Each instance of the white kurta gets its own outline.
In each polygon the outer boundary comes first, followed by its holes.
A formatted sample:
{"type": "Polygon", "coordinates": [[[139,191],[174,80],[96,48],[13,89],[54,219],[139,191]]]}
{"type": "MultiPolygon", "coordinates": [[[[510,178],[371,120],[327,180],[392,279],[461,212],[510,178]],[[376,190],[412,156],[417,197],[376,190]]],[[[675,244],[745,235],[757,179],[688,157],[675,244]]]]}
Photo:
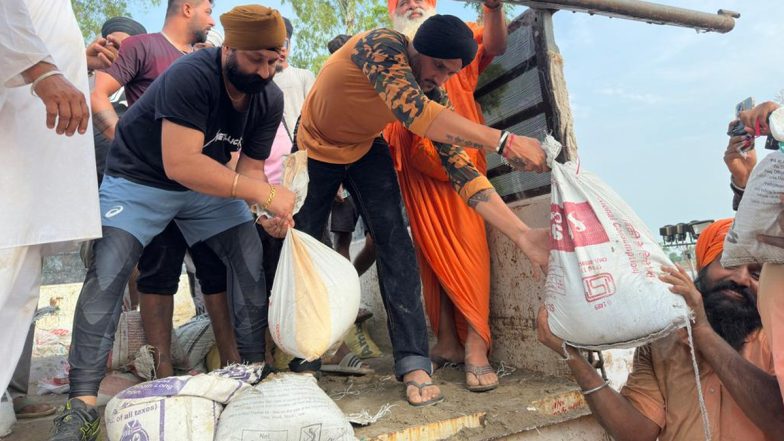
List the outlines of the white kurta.
{"type": "Polygon", "coordinates": [[[29,85],[23,85],[22,72],[42,60],[53,62],[73,84],[81,90],[89,103],[89,94],[84,43],[69,0],[0,0],[0,249],[40,244],[55,244],[98,237],[101,232],[92,131],[90,126],[85,135],[74,134],[71,138],[57,134],[45,125],[46,117],[44,105],[40,99],[31,95],[29,85]]]}

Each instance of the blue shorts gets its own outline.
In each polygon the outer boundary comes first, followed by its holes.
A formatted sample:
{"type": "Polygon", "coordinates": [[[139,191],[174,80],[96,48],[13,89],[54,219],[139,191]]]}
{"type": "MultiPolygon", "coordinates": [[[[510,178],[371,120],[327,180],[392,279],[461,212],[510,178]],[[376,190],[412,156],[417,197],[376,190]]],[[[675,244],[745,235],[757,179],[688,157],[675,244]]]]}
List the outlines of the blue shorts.
{"type": "Polygon", "coordinates": [[[126,179],[106,175],[100,188],[100,202],[102,225],[123,230],[131,234],[145,246],[157,235],[164,230],[169,222],[174,219],[189,246],[207,239],[236,226],[253,220],[248,206],[244,201],[207,195],[193,191],[170,191],[135,183],[126,179]]]}

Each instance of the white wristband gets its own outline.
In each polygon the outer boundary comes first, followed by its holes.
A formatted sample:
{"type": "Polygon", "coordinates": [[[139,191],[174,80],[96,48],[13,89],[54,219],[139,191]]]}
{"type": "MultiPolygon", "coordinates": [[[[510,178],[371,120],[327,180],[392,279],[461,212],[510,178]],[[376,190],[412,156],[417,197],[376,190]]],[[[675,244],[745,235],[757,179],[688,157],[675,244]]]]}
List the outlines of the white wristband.
{"type": "Polygon", "coordinates": [[[38,96],[35,91],[37,85],[42,81],[47,78],[58,75],[63,75],[62,71],[56,70],[51,70],[41,75],[32,82],[30,91],[33,96],[38,96]]]}

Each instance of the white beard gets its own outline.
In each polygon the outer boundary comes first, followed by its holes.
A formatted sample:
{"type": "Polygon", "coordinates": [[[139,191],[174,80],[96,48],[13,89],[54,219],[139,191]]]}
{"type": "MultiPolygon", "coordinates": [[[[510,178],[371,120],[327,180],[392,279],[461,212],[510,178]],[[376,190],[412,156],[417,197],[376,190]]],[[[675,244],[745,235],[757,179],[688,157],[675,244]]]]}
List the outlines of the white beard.
{"type": "Polygon", "coordinates": [[[420,8],[417,10],[409,11],[403,15],[394,15],[393,20],[393,29],[403,34],[412,41],[417,31],[424,21],[436,14],[435,8],[420,8]],[[422,12],[421,16],[417,18],[408,18],[415,12],[422,12]]]}

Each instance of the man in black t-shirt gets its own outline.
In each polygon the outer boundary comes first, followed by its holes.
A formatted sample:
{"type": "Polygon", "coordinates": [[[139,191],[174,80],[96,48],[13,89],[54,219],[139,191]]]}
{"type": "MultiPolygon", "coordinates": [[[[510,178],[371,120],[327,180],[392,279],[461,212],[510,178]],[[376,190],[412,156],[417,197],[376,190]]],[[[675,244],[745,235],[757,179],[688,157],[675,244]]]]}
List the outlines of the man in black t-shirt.
{"type": "Polygon", "coordinates": [[[237,362],[263,363],[267,308],[261,246],[247,203],[256,203],[277,216],[260,222],[270,234],[281,238],[293,224],[294,193],[267,183],[263,166],[282,116],[283,94],[272,82],[279,49],[285,41],[285,27],[279,12],[259,5],[238,6],[220,17],[227,37],[222,48],[204,49],[181,58],[156,80],[118,123],[115,140],[107,159],[107,168],[100,194],[104,237],[95,243],[93,259],[77,303],[70,356],[70,397],[62,418],[56,418],[53,440],[94,439],[80,436],[97,428],[99,418],[94,406],[121,308],[123,287],[144,246],[174,218],[189,244],[203,241],[225,262],[230,274],[228,296],[237,343],[237,362]],[[235,172],[226,166],[232,152],[241,151],[235,172]]]}

